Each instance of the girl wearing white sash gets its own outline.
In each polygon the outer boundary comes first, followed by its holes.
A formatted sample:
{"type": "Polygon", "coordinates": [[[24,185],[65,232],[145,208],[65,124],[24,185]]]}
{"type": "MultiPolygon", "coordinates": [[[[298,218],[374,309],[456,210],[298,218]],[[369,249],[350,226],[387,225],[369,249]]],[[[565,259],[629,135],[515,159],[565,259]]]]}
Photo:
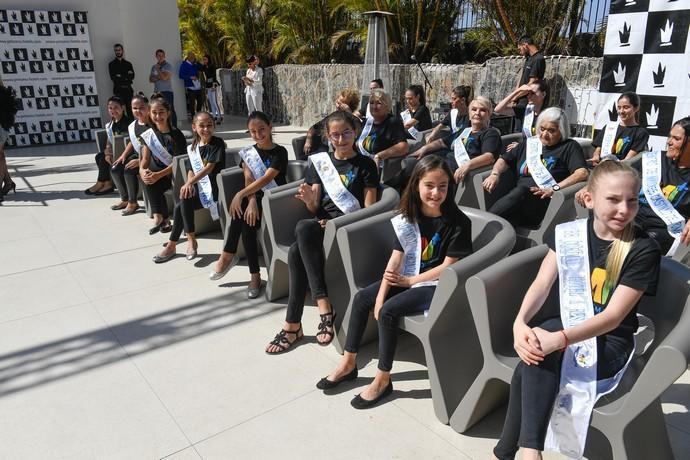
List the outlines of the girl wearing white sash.
{"type": "MultiPolygon", "coordinates": [[[[659,178],[660,187],[664,196],[678,213],[687,220],[680,237],[680,242],[686,245],[690,244],[690,223],[687,223],[690,216],[690,116],[675,122],[670,131],[667,143],[667,151],[660,156],[661,167],[659,178]]],[[[666,222],[659,217],[650,205],[646,196],[641,192],[640,197],[640,209],[635,222],[646,231],[658,242],[664,254],[669,250],[675,239],[668,231],[666,222]]],[[[635,163],[633,167],[640,170],[641,174],[644,174],[643,161],[635,163]]]]}
{"type": "Polygon", "coordinates": [[[537,121],[538,142],[524,140],[515,148],[501,156],[482,185],[487,192],[493,193],[505,173],[511,169],[517,178],[516,185],[490,207],[489,211],[507,219],[515,226],[538,227],[541,223],[552,195],[556,191],[587,179],[588,174],[582,149],[576,141],[568,138],[569,126],[565,112],[559,108],[554,107],[543,110],[537,121]],[[539,172],[539,177],[549,179],[543,183],[536,182],[528,166],[528,159],[531,153],[541,160],[543,167],[539,172]],[[531,147],[537,150],[531,152],[531,147]]]}
{"type": "Polygon", "coordinates": [[[258,255],[257,232],[261,224],[263,190],[286,183],[286,173],[288,161],[288,153],[285,148],[274,143],[272,137],[272,126],[268,117],[262,112],[254,112],[248,117],[247,126],[251,137],[255,144],[246,149],[240,166],[243,170],[245,187],[236,193],[229,204],[230,226],[224,245],[223,251],[208,277],[213,281],[221,279],[234,266],[240,261],[236,253],[240,237],[242,237],[251,279],[247,291],[248,298],[252,299],[258,297],[261,291],[261,280],[258,255]]]}
{"type": "Polygon", "coordinates": [[[120,202],[110,207],[114,210],[123,210],[121,215],[126,216],[134,214],[139,208],[137,199],[139,192],[139,157],[141,149],[139,138],[149,127],[149,106],[148,99],[140,93],[131,98],[132,112],[135,118],[128,128],[129,142],[120,156],[112,162],[111,175],[120,195],[120,202]]]}
{"type": "Polygon", "coordinates": [[[373,121],[370,128],[366,128],[369,123],[365,123],[361,134],[357,142],[357,146],[361,154],[373,157],[377,165],[381,165],[385,159],[404,156],[408,153],[407,133],[400,118],[390,113],[393,107],[391,96],[382,89],[374,89],[371,93],[369,105],[373,121]]]}
{"type": "Polygon", "coordinates": [[[424,312],[429,309],[441,271],[472,252],[471,221],[454,203],[454,188],[451,169],[442,158],[432,155],[421,160],[416,166],[408,186],[403,194],[397,214],[392,223],[397,236],[394,247],[382,279],[358,292],[353,303],[344,355],[339,364],[332,372],[317,383],[317,388],[325,390],[334,388],[343,382],[357,378],[358,373],[356,359],[361,340],[372,310],[378,323],[379,341],[379,355],[378,370],[374,379],[350,404],[357,409],[372,407],[392,392],[391,372],[398,334],[398,323],[407,315],[424,312]]]}
{"type": "Polygon", "coordinates": [[[418,139],[412,135],[413,129],[419,132],[427,131],[432,128],[432,124],[431,115],[426,105],[426,99],[424,89],[421,85],[412,85],[407,88],[404,96],[406,104],[408,108],[409,118],[408,122],[403,119],[404,126],[411,138],[418,139]]]}
{"type": "Polygon", "coordinates": [[[88,195],[104,195],[112,193],[114,189],[110,171],[113,160],[113,148],[114,136],[126,134],[128,127],[132,120],[125,112],[125,105],[122,99],[115,95],[108,99],[107,105],[108,113],[111,119],[106,125],[107,140],[104,151],[96,154],[95,161],[98,167],[98,176],[96,184],[86,189],[84,193],[88,195]]]}
{"type": "MultiPolygon", "coordinates": [[[[518,132],[522,132],[524,137],[528,132],[530,137],[537,134],[536,121],[541,112],[545,109],[546,104],[548,100],[548,86],[545,80],[538,80],[538,81],[520,86],[496,105],[493,112],[503,115],[513,117],[515,116],[515,101],[519,99],[526,93],[528,104],[533,108],[529,117],[525,108],[525,115],[522,126],[514,126],[514,131],[518,132]]],[[[520,143],[516,142],[512,142],[506,146],[506,152],[514,149],[520,143]]]]}
{"type": "Polygon", "coordinates": [[[158,232],[166,233],[172,230],[169,220],[169,210],[164,193],[172,187],[172,156],[186,154],[186,141],[180,130],[171,126],[170,121],[172,111],[169,103],[161,94],[154,94],[150,102],[150,117],[152,124],[152,128],[143,133],[139,140],[142,145],[139,172],[142,179],[154,219],[154,226],[149,231],[150,236],[158,232]]]}
{"type": "MultiPolygon", "coordinates": [[[[491,165],[497,159],[500,152],[501,144],[500,133],[496,128],[490,127],[490,120],[492,109],[490,101],[482,96],[478,96],[469,104],[469,129],[459,130],[448,137],[426,145],[410,155],[411,158],[419,159],[438,149],[439,142],[445,150],[436,153],[445,157],[454,173],[454,179],[457,184],[463,180],[469,171],[491,165]],[[455,151],[455,142],[462,142],[462,146],[457,147],[463,151],[463,156],[470,161],[457,161],[455,151]]],[[[408,178],[414,166],[407,163],[404,171],[408,178]]]]}
{"type": "Polygon", "coordinates": [[[605,155],[613,155],[620,160],[632,158],[642,151],[646,150],[649,135],[645,128],[639,126],[638,117],[640,106],[640,98],[635,92],[625,92],[618,98],[616,107],[618,118],[618,123],[613,132],[607,133],[607,129],[602,129],[592,141],[592,145],[595,149],[589,162],[593,165],[598,164],[605,155]]]}
{"type": "Polygon", "coordinates": [[[291,245],[288,256],[289,284],[289,295],[285,322],[283,328],[265,348],[267,354],[278,354],[288,350],[303,336],[301,321],[306,293],[309,288],[318,308],[321,319],[316,336],[317,342],[322,345],[328,345],[334,337],[334,314],[328,298],[324,269],[325,262],[323,245],[324,231],[327,221],[364,207],[370,206],[376,202],[379,178],[376,164],[367,156],[358,154],[354,149],[355,133],[357,122],[353,115],[338,111],[331,114],[326,124],[328,136],[335,150],[332,154],[322,153],[313,156],[317,161],[311,161],[305,175],[305,182],[300,185],[296,196],[315,217],[299,221],[295,228],[296,242],[291,245]]]}
{"type": "MultiPolygon", "coordinates": [[[[216,179],[217,174],[224,168],[225,142],[220,138],[213,136],[215,128],[215,122],[213,117],[209,112],[199,111],[194,116],[192,122],[192,129],[194,133],[194,141],[188,149],[190,157],[197,154],[203,165],[200,170],[195,172],[192,166],[188,167],[186,180],[179,192],[179,200],[175,206],[173,213],[173,224],[169,239],[165,246],[153,259],[154,264],[166,262],[176,255],[176,247],[183,230],[183,228],[187,236],[186,260],[193,260],[197,255],[198,244],[195,233],[194,212],[204,206],[200,194],[204,192],[211,203],[210,206],[217,206],[218,190],[216,179]]],[[[216,210],[211,210],[212,215],[216,210]]]]}
{"type": "Polygon", "coordinates": [[[586,223],[586,242],[592,301],[595,315],[563,330],[560,311],[540,311],[540,317],[545,319],[537,326],[531,321],[541,308],[558,276],[560,263],[566,263],[567,257],[557,258],[554,241],[548,242],[549,250],[534,281],[526,293],[513,327],[515,349],[521,360],[515,370],[510,388],[510,399],[504,427],[499,441],[493,452],[496,459],[513,459],[518,449],[523,448],[522,459],[540,459],[554,402],[559,389],[559,377],[563,353],[566,347],[596,337],[597,356],[596,365],[596,381],[612,378],[626,365],[634,347],[633,335],[638,326],[636,307],[643,294],[654,295],[659,273],[660,253],[658,245],[640,229],[632,225],[637,210],[640,181],[638,175],[627,164],[607,161],[595,168],[590,177],[585,202],[594,215],[586,223]]]}

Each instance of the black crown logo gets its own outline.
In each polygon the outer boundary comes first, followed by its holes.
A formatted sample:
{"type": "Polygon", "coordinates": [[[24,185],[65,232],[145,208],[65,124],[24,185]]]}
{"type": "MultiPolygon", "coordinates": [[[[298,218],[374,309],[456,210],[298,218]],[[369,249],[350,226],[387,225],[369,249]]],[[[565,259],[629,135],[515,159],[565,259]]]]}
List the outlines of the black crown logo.
{"type": "Polygon", "coordinates": [[[623,47],[630,46],[629,39],[630,41],[631,30],[631,26],[627,25],[627,22],[624,22],[623,29],[619,31],[618,31],[620,43],[620,46],[623,47]]]}
{"type": "Polygon", "coordinates": [[[610,121],[614,122],[618,120],[618,114],[617,109],[615,101],[612,105],[611,109],[608,110],[609,117],[610,121]]]}
{"type": "Polygon", "coordinates": [[[660,87],[664,87],[664,80],[666,71],[666,67],[662,67],[662,65],[660,61],[658,65],[657,71],[653,71],[653,79],[654,83],[653,87],[657,88],[660,87]]]}

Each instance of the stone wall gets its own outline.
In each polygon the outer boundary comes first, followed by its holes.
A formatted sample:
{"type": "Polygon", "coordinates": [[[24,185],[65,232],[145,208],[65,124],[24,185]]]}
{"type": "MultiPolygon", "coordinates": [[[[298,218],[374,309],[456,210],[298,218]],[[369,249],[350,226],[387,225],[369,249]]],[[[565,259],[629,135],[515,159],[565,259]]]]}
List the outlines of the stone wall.
{"type": "MultiPolygon", "coordinates": [[[[362,84],[362,65],[325,64],[321,65],[279,65],[264,69],[264,110],[276,121],[307,127],[333,110],[336,96],[339,90],[346,87],[360,88],[362,84]]],[[[459,84],[473,87],[475,95],[485,95],[497,103],[514,88],[524,61],[522,57],[493,58],[483,64],[454,65],[436,64],[421,64],[433,87],[427,94],[427,104],[432,111],[443,102],[449,102],[451,89],[459,84]]],[[[602,58],[550,56],[546,58],[546,76],[551,89],[551,103],[566,108],[573,123],[590,123],[583,111],[594,111],[591,99],[596,92],[601,71],[602,58]]],[[[239,115],[246,114],[246,106],[241,79],[245,71],[224,69],[221,71],[226,113],[239,115]]],[[[423,74],[416,65],[391,65],[391,88],[386,88],[401,105],[405,87],[414,83],[424,84],[423,74]]]]}

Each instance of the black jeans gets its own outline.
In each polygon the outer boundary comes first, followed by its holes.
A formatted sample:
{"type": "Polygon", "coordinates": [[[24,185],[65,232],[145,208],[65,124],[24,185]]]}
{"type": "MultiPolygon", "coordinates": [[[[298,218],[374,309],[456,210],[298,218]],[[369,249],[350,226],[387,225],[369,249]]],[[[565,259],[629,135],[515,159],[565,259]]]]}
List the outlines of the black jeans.
{"type": "Polygon", "coordinates": [[[203,106],[203,92],[200,90],[194,90],[187,88],[186,90],[187,106],[187,110],[192,118],[197,112],[202,110],[203,106]]]}
{"type": "Polygon", "coordinates": [[[105,160],[105,152],[100,152],[95,155],[95,161],[97,165],[98,169],[98,176],[97,181],[102,182],[107,181],[111,181],[111,175],[110,171],[112,166],[105,160]]]}
{"type": "Polygon", "coordinates": [[[129,156],[129,158],[119,163],[111,168],[111,177],[120,194],[121,201],[136,204],[139,191],[139,169],[138,167],[130,169],[125,168],[126,162],[136,157],[129,156]]]}
{"type": "Polygon", "coordinates": [[[543,199],[532,194],[529,187],[534,185],[524,181],[519,181],[515,188],[511,189],[507,194],[500,198],[490,207],[489,212],[496,214],[506,219],[514,226],[523,226],[531,228],[537,228],[541,224],[551,199],[543,199]]]}
{"type": "Polygon", "coordinates": [[[289,249],[288,258],[289,280],[289,294],[286,317],[286,321],[290,323],[299,323],[302,317],[307,287],[311,290],[312,298],[316,300],[327,297],[324,268],[325,264],[325,256],[323,248],[324,232],[318,220],[313,218],[300,220],[295,227],[296,240],[289,249]]]}
{"type": "Polygon", "coordinates": [[[190,198],[181,199],[175,206],[173,212],[173,221],[171,233],[169,239],[171,241],[177,242],[181,235],[183,229],[187,234],[195,232],[195,228],[194,215],[195,211],[203,207],[199,197],[198,186],[195,184],[196,193],[190,198]]]}
{"type": "MultiPolygon", "coordinates": [[[[398,326],[401,317],[415,313],[421,313],[429,308],[436,288],[435,286],[422,286],[414,288],[391,287],[384,303],[379,313],[378,326],[379,348],[379,358],[378,369],[388,372],[392,369],[393,360],[397,344],[398,326]]],[[[375,301],[382,281],[378,281],[359,291],[356,295],[353,303],[346,342],[344,349],[351,353],[357,353],[369,316],[375,305],[375,301]]]]}
{"type": "MultiPolygon", "coordinates": [[[[250,274],[254,274],[260,271],[258,257],[257,232],[261,224],[260,219],[262,214],[261,201],[257,198],[259,214],[259,219],[254,226],[250,226],[241,216],[239,219],[232,218],[227,238],[224,244],[224,252],[235,254],[237,251],[237,247],[241,235],[248,264],[250,274]]],[[[242,199],[242,213],[244,214],[249,202],[247,198],[242,199]]]]}
{"type": "MultiPolygon", "coordinates": [[[[501,460],[514,458],[519,447],[536,449],[542,451],[553,406],[559,387],[562,353],[554,352],[549,355],[538,365],[528,366],[520,361],[514,372],[510,386],[510,398],[506,417],[502,434],[494,450],[494,454],[501,460]]],[[[597,379],[602,380],[613,376],[626,364],[634,342],[608,335],[597,340],[597,379]]],[[[545,320],[539,326],[543,329],[554,332],[563,329],[559,316],[545,320]]]]}
{"type": "Polygon", "coordinates": [[[167,176],[160,179],[152,185],[144,184],[145,189],[149,198],[149,204],[151,208],[151,212],[154,214],[161,214],[165,220],[169,217],[169,211],[166,198],[164,194],[172,185],[171,176],[167,176]]]}

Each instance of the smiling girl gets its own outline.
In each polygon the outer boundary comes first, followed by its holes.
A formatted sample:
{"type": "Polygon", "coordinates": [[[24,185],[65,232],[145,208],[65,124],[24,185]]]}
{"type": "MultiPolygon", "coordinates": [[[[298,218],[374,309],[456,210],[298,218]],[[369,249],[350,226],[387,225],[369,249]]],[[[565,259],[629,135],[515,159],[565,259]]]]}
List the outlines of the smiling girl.
{"type": "Polygon", "coordinates": [[[592,141],[592,145],[595,149],[592,156],[588,161],[595,165],[599,163],[604,156],[609,155],[613,155],[620,160],[629,159],[646,149],[649,135],[645,128],[639,126],[638,119],[640,107],[640,98],[635,92],[626,92],[621,95],[617,101],[616,108],[618,116],[618,123],[612,123],[611,130],[615,130],[615,136],[612,132],[609,141],[606,135],[607,128],[602,129],[592,141]],[[603,144],[606,139],[608,143],[605,147],[603,144]]]}
{"type": "Polygon", "coordinates": [[[433,155],[423,159],[416,165],[409,183],[400,201],[399,213],[391,221],[398,238],[382,279],[358,292],[354,300],[351,313],[344,356],[334,371],[317,383],[317,388],[324,390],[334,388],[341,382],[357,378],[356,358],[371,310],[378,323],[379,341],[379,357],[378,370],[373,382],[351,401],[352,406],[361,409],[373,406],[392,392],[391,370],[396,347],[399,321],[406,315],[422,312],[429,309],[442,270],[472,252],[471,221],[453,202],[453,180],[451,170],[441,157],[433,155]]]}

